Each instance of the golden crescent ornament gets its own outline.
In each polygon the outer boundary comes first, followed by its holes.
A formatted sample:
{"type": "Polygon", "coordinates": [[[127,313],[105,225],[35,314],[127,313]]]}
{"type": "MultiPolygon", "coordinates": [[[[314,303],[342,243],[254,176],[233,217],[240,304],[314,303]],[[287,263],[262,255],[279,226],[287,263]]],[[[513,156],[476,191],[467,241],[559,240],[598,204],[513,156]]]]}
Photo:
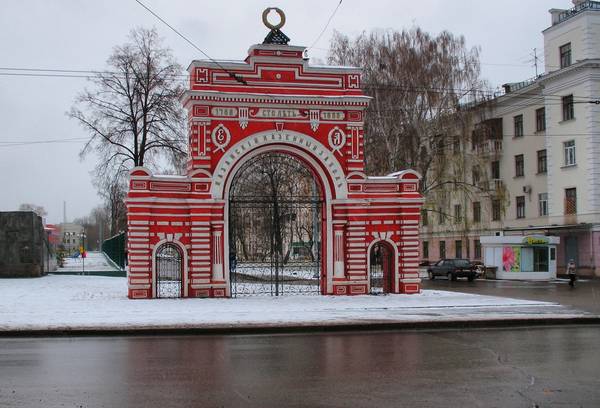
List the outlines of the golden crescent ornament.
{"type": "Polygon", "coordinates": [[[267,27],[272,30],[277,30],[283,27],[286,21],[286,18],[284,13],[280,8],[274,7],[269,7],[264,10],[262,14],[262,18],[263,24],[267,27]],[[280,19],[280,20],[278,24],[273,24],[268,21],[268,15],[272,9],[274,11],[279,15],[280,19]]]}

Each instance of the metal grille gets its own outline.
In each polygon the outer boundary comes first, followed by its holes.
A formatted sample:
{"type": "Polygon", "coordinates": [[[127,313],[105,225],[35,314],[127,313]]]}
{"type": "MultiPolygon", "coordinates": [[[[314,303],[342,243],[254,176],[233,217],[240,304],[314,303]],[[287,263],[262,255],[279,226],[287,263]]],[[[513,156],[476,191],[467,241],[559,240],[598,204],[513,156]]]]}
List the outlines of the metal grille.
{"type": "Polygon", "coordinates": [[[390,293],[392,289],[393,265],[394,267],[393,256],[394,256],[393,252],[387,243],[379,242],[372,247],[370,255],[370,278],[371,294],[379,294],[390,293]]]}
{"type": "Polygon", "coordinates": [[[159,298],[177,298],[182,297],[182,256],[179,248],[175,244],[165,243],[159,247],[156,253],[156,296],[159,298]]]}
{"type": "Polygon", "coordinates": [[[230,248],[229,252],[231,292],[233,296],[258,294],[279,295],[320,293],[322,275],[321,262],[321,246],[322,202],[317,185],[311,172],[296,159],[288,155],[277,153],[268,153],[257,157],[246,163],[235,175],[230,192],[229,217],[230,248]]]}

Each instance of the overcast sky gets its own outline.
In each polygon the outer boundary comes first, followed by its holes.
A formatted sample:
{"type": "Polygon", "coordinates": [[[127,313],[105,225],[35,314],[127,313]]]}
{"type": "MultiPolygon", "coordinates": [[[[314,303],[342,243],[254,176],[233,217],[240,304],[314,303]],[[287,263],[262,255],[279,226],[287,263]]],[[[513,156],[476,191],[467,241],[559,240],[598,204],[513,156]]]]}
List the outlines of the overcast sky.
{"type": "MultiPolygon", "coordinates": [[[[0,211],[17,209],[20,203],[29,202],[44,206],[48,212],[47,222],[62,222],[62,202],[67,201],[68,220],[88,214],[100,201],[88,174],[94,166],[94,156],[82,161],[78,158],[83,142],[72,142],[7,146],[7,142],[28,142],[75,138],[86,136],[76,123],[65,116],[77,93],[87,85],[86,79],[13,76],[0,76],[0,211]]],[[[324,59],[333,29],[352,36],[376,28],[402,29],[417,25],[429,32],[437,33],[444,29],[465,36],[469,46],[480,46],[483,76],[495,86],[532,77],[536,73],[529,62],[533,48],[543,49],[542,31],[550,24],[548,9],[571,7],[570,0],[384,0],[344,0],[322,37],[311,51],[309,56],[324,59]]],[[[0,67],[87,70],[102,70],[113,46],[125,42],[128,32],[135,26],[156,26],[181,64],[186,67],[192,59],[204,58],[197,51],[163,25],[133,0],[0,0],[0,67]]],[[[244,59],[249,45],[261,42],[268,31],[261,23],[261,13],[266,7],[277,6],[285,11],[288,20],[283,30],[291,39],[291,44],[310,46],[316,39],[340,0],[296,1],[260,1],[141,0],[189,38],[213,58],[244,59]]]]}

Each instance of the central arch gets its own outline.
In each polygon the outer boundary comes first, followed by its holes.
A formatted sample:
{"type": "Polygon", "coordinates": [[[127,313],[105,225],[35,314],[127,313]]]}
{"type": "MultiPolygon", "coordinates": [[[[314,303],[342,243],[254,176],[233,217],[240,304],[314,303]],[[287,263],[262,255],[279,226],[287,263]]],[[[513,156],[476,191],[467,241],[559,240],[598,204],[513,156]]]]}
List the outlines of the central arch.
{"type": "MultiPolygon", "coordinates": [[[[245,163],[262,154],[269,153],[281,153],[286,154],[304,164],[311,172],[319,187],[322,199],[321,248],[321,275],[320,290],[322,294],[333,294],[333,259],[332,200],[336,198],[347,198],[347,187],[342,169],[338,161],[327,148],[307,135],[292,131],[288,131],[284,134],[276,135],[272,132],[261,132],[247,138],[254,140],[249,144],[243,141],[237,143],[230,150],[236,153],[223,156],[216,167],[215,174],[223,174],[221,178],[216,177],[211,189],[212,199],[223,201],[225,206],[224,217],[224,248],[230,248],[229,227],[230,202],[229,198],[233,179],[245,163]]],[[[226,289],[229,296],[231,287],[230,274],[230,258],[226,255],[224,262],[226,289]]]]}
{"type": "Polygon", "coordinates": [[[255,155],[246,161],[233,173],[228,192],[228,222],[229,280],[231,295],[268,294],[273,295],[323,293],[322,286],[326,286],[326,276],[322,258],[324,240],[322,230],[327,227],[323,215],[324,199],[323,188],[314,171],[299,158],[292,154],[278,150],[272,150],[255,155]]]}

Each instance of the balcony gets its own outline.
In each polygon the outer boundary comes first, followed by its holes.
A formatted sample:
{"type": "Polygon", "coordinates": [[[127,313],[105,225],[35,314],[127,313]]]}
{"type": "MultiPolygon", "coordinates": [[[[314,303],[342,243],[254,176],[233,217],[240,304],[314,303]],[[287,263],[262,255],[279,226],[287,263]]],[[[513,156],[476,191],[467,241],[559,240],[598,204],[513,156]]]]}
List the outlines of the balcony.
{"type": "Polygon", "coordinates": [[[503,179],[492,179],[488,180],[483,180],[477,183],[477,187],[483,191],[491,194],[495,194],[504,189],[504,184],[503,179]]]}
{"type": "Polygon", "coordinates": [[[499,155],[502,151],[502,140],[489,139],[480,143],[475,146],[475,153],[478,155],[483,155],[487,156],[491,155],[495,156],[499,155]]]}

